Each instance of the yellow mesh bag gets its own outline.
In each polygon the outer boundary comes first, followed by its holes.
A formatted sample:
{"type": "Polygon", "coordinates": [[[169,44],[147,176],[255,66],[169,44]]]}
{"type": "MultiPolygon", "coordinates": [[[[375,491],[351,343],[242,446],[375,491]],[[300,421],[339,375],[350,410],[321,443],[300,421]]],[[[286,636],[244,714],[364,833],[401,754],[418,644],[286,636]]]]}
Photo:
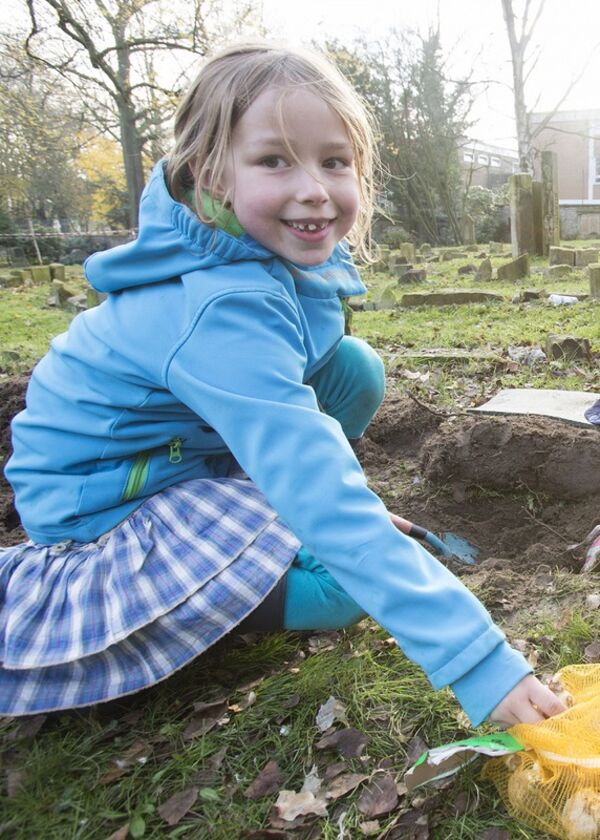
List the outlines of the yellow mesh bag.
{"type": "Polygon", "coordinates": [[[492,759],[483,767],[483,777],[494,783],[509,812],[519,821],[565,840],[595,840],[600,837],[600,665],[577,665],[563,668],[557,676],[565,690],[572,696],[572,706],[561,714],[537,724],[518,724],[508,731],[525,747],[526,751],[492,759]]]}

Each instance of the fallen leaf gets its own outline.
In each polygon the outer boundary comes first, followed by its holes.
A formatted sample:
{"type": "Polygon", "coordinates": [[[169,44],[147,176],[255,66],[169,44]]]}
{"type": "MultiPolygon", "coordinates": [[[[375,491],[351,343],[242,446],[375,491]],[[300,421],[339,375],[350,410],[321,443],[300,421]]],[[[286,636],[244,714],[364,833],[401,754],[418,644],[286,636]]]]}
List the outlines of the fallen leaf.
{"type": "Polygon", "coordinates": [[[337,730],[330,734],[323,736],[316,744],[317,749],[336,748],[341,755],[347,758],[360,756],[368,742],[368,737],[363,733],[353,728],[337,730]]]}
{"type": "Polygon", "coordinates": [[[250,691],[246,697],[238,704],[233,704],[228,706],[228,710],[238,713],[244,711],[251,706],[256,702],[257,696],[254,691],[250,691]]]}
{"type": "Polygon", "coordinates": [[[290,836],[287,832],[275,829],[260,829],[258,830],[240,835],[240,840],[289,840],[290,836]]]}
{"type": "Polygon", "coordinates": [[[47,718],[46,714],[25,717],[20,720],[16,729],[10,732],[7,736],[6,740],[10,742],[25,739],[31,739],[36,736],[44,724],[47,718]]]}
{"type": "Polygon", "coordinates": [[[372,821],[368,821],[359,823],[359,828],[364,836],[372,836],[376,834],[380,831],[380,823],[376,820],[372,821]]]}
{"type": "Polygon", "coordinates": [[[395,778],[390,774],[376,776],[372,781],[362,792],[357,803],[359,811],[368,817],[378,817],[389,813],[394,810],[398,803],[398,797],[395,778]]]}
{"type": "Polygon", "coordinates": [[[356,788],[357,786],[368,778],[369,775],[353,773],[338,775],[328,788],[325,795],[327,799],[335,800],[345,795],[356,788]]]}
{"type": "Polygon", "coordinates": [[[335,696],[330,696],[325,704],[321,705],[316,717],[316,725],[320,732],[324,732],[331,727],[335,720],[347,723],[346,712],[346,708],[335,696]]]}
{"type": "Polygon", "coordinates": [[[206,702],[195,702],[192,707],[197,716],[203,716],[212,717],[213,713],[219,711],[219,717],[221,714],[220,710],[223,705],[227,706],[229,701],[227,697],[222,697],[217,700],[206,702]]]}
{"type": "Polygon", "coordinates": [[[211,704],[210,710],[208,707],[199,714],[190,719],[184,730],[183,735],[184,740],[189,740],[193,738],[201,736],[209,732],[218,724],[222,722],[227,722],[228,719],[226,715],[228,707],[228,701],[223,701],[218,704],[211,704]]]}
{"type": "Polygon", "coordinates": [[[425,752],[429,750],[429,745],[419,736],[417,735],[410,739],[407,745],[407,758],[408,766],[412,766],[417,759],[425,752]]]}
{"type": "Polygon", "coordinates": [[[293,708],[299,704],[301,699],[299,694],[295,693],[296,694],[291,695],[288,699],[281,704],[283,709],[288,709],[293,708]]]}
{"type": "Polygon", "coordinates": [[[100,778],[98,784],[108,784],[120,778],[128,772],[137,764],[144,765],[152,751],[151,745],[144,741],[136,740],[123,752],[110,758],[110,767],[100,778]]]}
{"type": "Polygon", "coordinates": [[[510,840],[510,834],[507,830],[501,829],[497,827],[492,827],[487,829],[483,832],[477,836],[477,840],[510,840]]]}
{"type": "Polygon", "coordinates": [[[250,784],[244,792],[244,796],[249,799],[257,799],[274,793],[278,791],[283,780],[283,776],[276,761],[270,760],[250,784]]]}
{"type": "Polygon", "coordinates": [[[600,642],[595,641],[585,647],[584,652],[584,657],[587,662],[592,663],[600,662],[600,642]]]}
{"type": "Polygon", "coordinates": [[[168,825],[172,826],[177,825],[180,821],[190,810],[196,801],[199,791],[198,787],[191,787],[183,791],[174,795],[157,807],[157,811],[160,816],[168,825]]]}
{"type": "Polygon", "coordinates": [[[308,645],[309,652],[313,654],[333,650],[337,647],[341,639],[341,634],[337,631],[326,631],[310,637],[309,636],[308,645]]]}
{"type": "Polygon", "coordinates": [[[10,767],[6,769],[6,794],[9,799],[16,797],[24,788],[25,784],[26,774],[23,769],[13,768],[10,767]]]}
{"type": "Polygon", "coordinates": [[[322,784],[322,780],[318,775],[317,767],[314,764],[305,778],[300,792],[310,792],[316,796],[319,792],[322,784]]]}
{"type": "Polygon", "coordinates": [[[286,821],[294,821],[298,816],[312,814],[319,816],[327,816],[327,809],[324,801],[309,791],[302,791],[298,793],[287,790],[281,790],[275,804],[279,817],[286,821]]]}
{"type": "Polygon", "coordinates": [[[592,593],[587,596],[585,600],[585,604],[587,608],[597,610],[600,606],[600,595],[596,593],[592,593]]]}
{"type": "Polygon", "coordinates": [[[110,836],[107,840],[124,840],[128,837],[129,833],[130,824],[127,823],[118,829],[112,834],[110,836]]]}
{"type": "Polygon", "coordinates": [[[328,765],[324,773],[324,780],[328,782],[346,770],[347,766],[345,762],[338,762],[328,765]]]}

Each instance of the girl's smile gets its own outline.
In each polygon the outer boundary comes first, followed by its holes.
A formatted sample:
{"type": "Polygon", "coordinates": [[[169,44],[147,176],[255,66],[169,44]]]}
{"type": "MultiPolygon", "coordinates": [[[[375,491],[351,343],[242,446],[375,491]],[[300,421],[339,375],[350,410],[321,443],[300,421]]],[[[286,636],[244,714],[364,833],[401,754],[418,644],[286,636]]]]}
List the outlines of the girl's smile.
{"type": "Polygon", "coordinates": [[[261,93],[240,119],[233,130],[230,158],[225,173],[224,192],[228,192],[236,215],[244,229],[261,244],[292,262],[305,265],[316,265],[328,259],[336,244],[349,233],[358,214],[359,193],[352,146],[341,118],[316,94],[301,88],[269,88],[261,93]]]}

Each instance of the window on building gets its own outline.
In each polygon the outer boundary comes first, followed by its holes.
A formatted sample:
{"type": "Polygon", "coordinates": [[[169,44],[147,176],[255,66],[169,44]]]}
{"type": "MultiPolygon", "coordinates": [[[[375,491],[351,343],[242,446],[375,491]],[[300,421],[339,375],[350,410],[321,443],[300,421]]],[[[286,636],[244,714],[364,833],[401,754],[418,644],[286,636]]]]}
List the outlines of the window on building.
{"type": "Polygon", "coordinates": [[[463,155],[463,161],[467,163],[473,163],[474,158],[472,153],[464,150],[463,155]]]}
{"type": "Polygon", "coordinates": [[[488,155],[484,154],[479,154],[477,159],[478,163],[485,165],[489,165],[489,159],[488,155]]]}
{"type": "Polygon", "coordinates": [[[501,165],[501,159],[493,155],[490,159],[491,166],[496,167],[500,167],[501,165]]]}

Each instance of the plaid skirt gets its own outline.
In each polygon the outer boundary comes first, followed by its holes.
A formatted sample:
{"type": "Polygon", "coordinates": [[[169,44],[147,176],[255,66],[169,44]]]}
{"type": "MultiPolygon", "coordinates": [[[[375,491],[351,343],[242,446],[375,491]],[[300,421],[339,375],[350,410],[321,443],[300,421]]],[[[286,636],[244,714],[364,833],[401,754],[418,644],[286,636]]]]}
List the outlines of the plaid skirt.
{"type": "Polygon", "coordinates": [[[53,545],[27,543],[0,550],[0,715],[22,715],[82,706],[108,700],[148,687],[178,670],[234,628],[261,603],[288,568],[301,545],[251,481],[234,478],[192,480],[170,487],[150,498],[113,530],[92,543],[67,542],[53,545]]]}

